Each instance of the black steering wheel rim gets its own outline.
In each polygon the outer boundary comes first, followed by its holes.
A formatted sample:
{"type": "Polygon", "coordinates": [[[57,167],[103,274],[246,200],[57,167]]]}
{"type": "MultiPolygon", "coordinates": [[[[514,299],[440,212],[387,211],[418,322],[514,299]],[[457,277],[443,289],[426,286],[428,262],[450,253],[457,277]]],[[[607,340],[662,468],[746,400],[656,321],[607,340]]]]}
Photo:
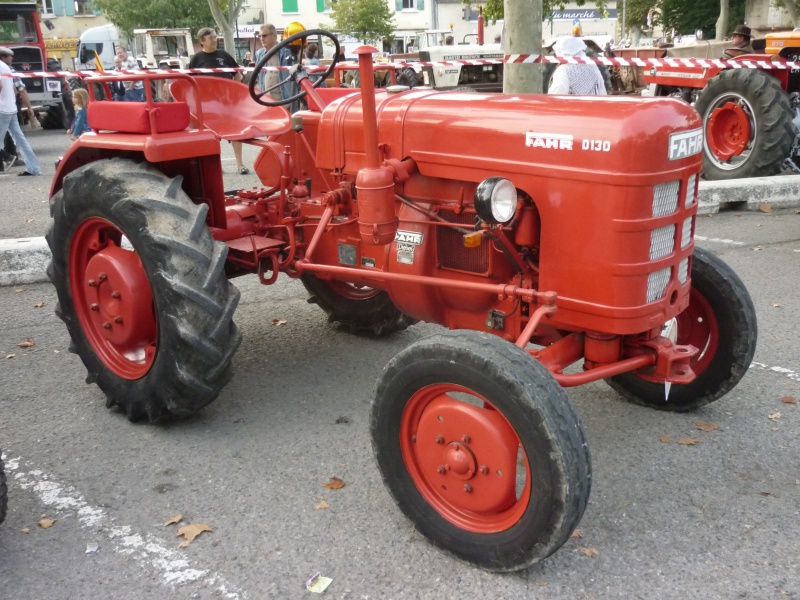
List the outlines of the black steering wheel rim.
{"type": "MultiPolygon", "coordinates": [[[[267,52],[255,66],[248,85],[250,94],[256,103],[269,107],[284,106],[301,99],[307,95],[306,91],[300,88],[300,92],[286,99],[266,101],[261,99],[276,87],[280,88],[285,82],[281,81],[276,85],[256,93],[255,87],[261,74],[269,60],[283,49],[289,47],[291,43],[299,39],[306,39],[314,35],[324,36],[332,40],[335,47],[334,59],[328,69],[320,75],[314,74],[318,79],[312,84],[314,88],[318,88],[332,73],[339,59],[340,46],[337,38],[330,31],[319,29],[313,29],[300,32],[282,40],[267,52]]],[[[307,72],[302,64],[303,52],[302,47],[299,56],[300,62],[297,69],[291,74],[291,78],[297,83],[303,77],[308,77],[307,72]]],[[[303,42],[303,47],[307,46],[303,42]]]]}

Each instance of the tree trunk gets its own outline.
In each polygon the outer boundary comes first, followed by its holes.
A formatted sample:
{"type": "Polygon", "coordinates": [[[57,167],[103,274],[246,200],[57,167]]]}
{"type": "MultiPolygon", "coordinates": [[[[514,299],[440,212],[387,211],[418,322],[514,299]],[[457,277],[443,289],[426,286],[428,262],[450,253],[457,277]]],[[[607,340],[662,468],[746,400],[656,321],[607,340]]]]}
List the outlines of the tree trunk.
{"type": "Polygon", "coordinates": [[[782,6],[786,11],[790,18],[794,27],[799,27],[798,22],[800,19],[798,16],[798,11],[796,6],[793,0],[785,0],[782,5],[782,6]]]}
{"type": "Polygon", "coordinates": [[[720,0],[720,14],[716,24],[716,30],[715,39],[722,40],[727,36],[729,27],[729,0],[720,0]]]}
{"type": "MultiPolygon", "coordinates": [[[[542,39],[542,0],[504,0],[504,21],[503,46],[505,54],[540,55],[542,39]]],[[[542,93],[543,70],[542,65],[529,63],[508,63],[504,65],[503,88],[503,93],[542,93]]]]}
{"type": "Polygon", "coordinates": [[[208,0],[209,7],[214,18],[216,25],[225,41],[225,51],[235,57],[235,40],[233,26],[240,11],[243,0],[237,0],[235,1],[229,0],[228,5],[227,16],[223,11],[220,5],[220,0],[208,0]]]}

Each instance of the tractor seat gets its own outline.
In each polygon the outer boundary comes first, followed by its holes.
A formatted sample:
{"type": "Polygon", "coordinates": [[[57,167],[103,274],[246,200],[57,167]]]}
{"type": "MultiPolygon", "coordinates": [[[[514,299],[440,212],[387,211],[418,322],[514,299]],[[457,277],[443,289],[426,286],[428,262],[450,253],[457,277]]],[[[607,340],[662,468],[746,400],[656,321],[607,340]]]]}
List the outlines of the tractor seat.
{"type": "Polygon", "coordinates": [[[287,132],[291,125],[291,117],[283,107],[266,107],[258,104],[251,98],[247,85],[225,78],[206,76],[194,77],[195,86],[186,79],[174,79],[170,85],[170,91],[176,100],[188,104],[192,117],[192,125],[197,127],[197,105],[201,102],[203,123],[222,139],[230,141],[244,140],[277,135],[287,132]]]}

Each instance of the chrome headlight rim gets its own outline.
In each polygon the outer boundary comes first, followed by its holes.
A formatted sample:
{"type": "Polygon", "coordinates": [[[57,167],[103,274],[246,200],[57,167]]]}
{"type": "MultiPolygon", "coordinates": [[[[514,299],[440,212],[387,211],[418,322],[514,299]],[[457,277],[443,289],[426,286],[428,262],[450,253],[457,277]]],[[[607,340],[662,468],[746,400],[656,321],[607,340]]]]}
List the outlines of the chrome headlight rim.
{"type": "Polygon", "coordinates": [[[485,179],[479,184],[475,194],[475,207],[477,215],[484,221],[491,224],[504,225],[512,221],[516,213],[517,199],[517,189],[511,181],[502,177],[490,177],[485,179]]]}

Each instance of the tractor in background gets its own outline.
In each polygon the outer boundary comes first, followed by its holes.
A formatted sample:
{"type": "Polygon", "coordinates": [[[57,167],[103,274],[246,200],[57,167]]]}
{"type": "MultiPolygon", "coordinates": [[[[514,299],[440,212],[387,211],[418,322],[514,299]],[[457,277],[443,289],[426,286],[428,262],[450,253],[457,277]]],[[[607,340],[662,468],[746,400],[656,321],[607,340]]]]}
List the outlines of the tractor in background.
{"type": "MultiPolygon", "coordinates": [[[[233,322],[239,297],[234,279],[248,275],[269,286],[282,277],[300,279],[315,303],[346,331],[373,336],[390,335],[424,320],[446,328],[405,348],[379,373],[371,409],[372,447],[386,487],[410,522],[440,548],[493,572],[523,569],[551,555],[568,540],[586,509],[592,481],[589,452],[583,428],[565,388],[603,380],[633,403],[665,411],[690,411],[725,396],[745,374],[755,351],[757,325],[753,304],[742,282],[722,260],[693,245],[703,142],[702,124],[693,108],[675,99],[591,98],[462,93],[396,86],[374,89],[373,47],[358,48],[361,88],[320,88],[337,64],[313,80],[300,63],[289,72],[301,91],[279,102],[254,84],[272,56],[292,44],[300,53],[308,36],[336,37],[319,29],[288,36],[260,59],[248,86],[221,78],[145,72],[126,76],[151,81],[169,78],[175,102],[155,103],[148,84],[145,103],[90,102],[88,120],[95,133],[83,134],[60,160],[51,190],[50,275],[58,293],[57,315],[65,322],[75,351],[108,401],[132,419],[157,420],[194,414],[216,398],[233,375],[233,359],[243,336],[233,322]],[[261,150],[255,165],[262,187],[228,192],[223,188],[220,142],[243,141],[261,150]],[[290,115],[282,106],[305,99],[309,108],[290,115]]],[[[316,341],[297,339],[291,348],[274,348],[298,356],[316,341]]]]}

